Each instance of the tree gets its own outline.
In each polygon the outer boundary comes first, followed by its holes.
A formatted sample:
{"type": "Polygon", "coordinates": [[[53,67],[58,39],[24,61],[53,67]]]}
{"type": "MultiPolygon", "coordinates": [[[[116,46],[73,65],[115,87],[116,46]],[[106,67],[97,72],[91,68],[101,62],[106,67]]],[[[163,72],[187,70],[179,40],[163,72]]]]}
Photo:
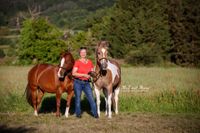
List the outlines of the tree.
{"type": "Polygon", "coordinates": [[[6,56],[3,50],[1,48],[0,50],[0,58],[4,58],[6,56]]]}
{"type": "Polygon", "coordinates": [[[169,54],[171,55],[171,61],[177,64],[182,66],[195,65],[195,66],[200,65],[199,57],[200,57],[200,29],[199,22],[200,24],[200,2],[195,0],[168,0],[168,5],[169,23],[171,36],[173,41],[173,45],[171,50],[169,54]]]}
{"type": "Polygon", "coordinates": [[[96,24],[92,27],[92,31],[95,32],[97,38],[100,37],[104,38],[110,42],[111,52],[111,56],[119,58],[124,58],[130,63],[135,63],[134,60],[140,60],[142,64],[146,64],[153,63],[164,60],[168,59],[167,55],[167,51],[169,51],[171,44],[169,29],[168,24],[168,17],[166,12],[166,8],[162,5],[166,5],[168,3],[157,0],[143,0],[145,1],[137,0],[118,0],[116,4],[113,8],[109,15],[103,17],[102,22],[96,24]]]}
{"type": "Polygon", "coordinates": [[[94,55],[95,47],[97,43],[97,42],[96,38],[94,38],[91,31],[89,29],[87,32],[81,31],[77,33],[73,36],[70,37],[67,41],[67,46],[72,49],[73,55],[76,57],[74,58],[78,58],[78,51],[81,46],[83,46],[87,47],[88,53],[90,59],[94,60],[94,55]]]}
{"type": "Polygon", "coordinates": [[[18,53],[19,59],[22,64],[41,63],[53,63],[58,62],[60,52],[64,50],[66,47],[65,41],[61,40],[62,32],[61,32],[55,27],[49,23],[46,19],[42,18],[37,18],[39,19],[28,19],[23,23],[23,27],[21,32],[19,46],[18,53]]]}

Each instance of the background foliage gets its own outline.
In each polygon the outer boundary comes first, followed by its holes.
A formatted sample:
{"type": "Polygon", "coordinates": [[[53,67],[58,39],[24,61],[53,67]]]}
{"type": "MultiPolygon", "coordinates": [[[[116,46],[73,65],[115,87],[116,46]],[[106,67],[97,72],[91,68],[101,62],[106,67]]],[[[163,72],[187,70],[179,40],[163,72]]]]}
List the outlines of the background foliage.
{"type": "Polygon", "coordinates": [[[59,1],[47,0],[42,1],[36,0],[23,1],[21,0],[9,1],[1,0],[1,16],[0,25],[9,27],[7,28],[1,28],[0,37],[0,47],[5,55],[5,57],[14,56],[18,57],[21,63],[26,64],[34,63],[33,59],[37,62],[56,62],[59,54],[62,49],[72,48],[72,52],[76,54],[78,48],[83,45],[88,46],[90,54],[92,55],[97,41],[102,40],[106,40],[110,42],[110,56],[116,58],[123,59],[127,63],[137,65],[150,65],[154,64],[158,65],[175,64],[182,66],[199,66],[200,46],[200,38],[199,34],[200,29],[199,25],[200,19],[200,2],[195,0],[167,0],[163,1],[155,0],[115,0],[77,0],[73,1],[67,0],[57,0],[59,1]],[[29,7],[39,15],[34,18],[33,15],[27,9],[29,7]],[[33,31],[27,28],[29,23],[35,24],[32,28],[38,29],[33,31]],[[18,27],[21,31],[19,40],[19,31],[13,29],[18,21],[18,27]],[[42,25],[41,18],[47,20],[42,25]],[[7,51],[12,51],[17,54],[11,54],[7,51]],[[12,49],[8,50],[8,46],[12,45],[12,49]],[[18,46],[20,52],[15,52],[18,46]],[[9,10],[8,7],[13,7],[13,10],[9,10]],[[35,54],[40,51],[43,51],[39,54],[35,54]],[[25,21],[26,25],[21,23],[25,21]],[[25,43],[29,41],[29,45],[25,43]],[[53,23],[54,28],[51,28],[53,23]],[[64,34],[67,36],[63,38],[64,34]]]}
{"type": "Polygon", "coordinates": [[[24,26],[21,32],[19,51],[18,50],[19,60],[20,60],[22,64],[26,64],[42,62],[51,63],[58,62],[59,58],[59,54],[65,47],[65,43],[61,38],[62,33],[55,27],[48,23],[48,21],[42,18],[38,18],[40,19],[33,20],[27,19],[29,20],[24,21],[24,26]]]}

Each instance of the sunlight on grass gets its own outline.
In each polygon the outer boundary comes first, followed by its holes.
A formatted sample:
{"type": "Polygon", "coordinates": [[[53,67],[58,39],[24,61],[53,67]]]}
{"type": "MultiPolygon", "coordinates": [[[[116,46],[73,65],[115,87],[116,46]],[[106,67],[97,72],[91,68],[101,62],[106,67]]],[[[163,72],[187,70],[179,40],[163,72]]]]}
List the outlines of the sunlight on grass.
{"type": "MultiPolygon", "coordinates": [[[[139,92],[128,92],[128,93],[124,90],[121,91],[120,96],[119,102],[120,111],[123,112],[173,112],[180,113],[178,112],[193,113],[200,113],[200,69],[190,68],[182,68],[178,67],[170,68],[148,67],[130,67],[124,68],[123,66],[122,71],[122,86],[125,86],[125,90],[127,86],[133,86],[133,87],[142,85],[146,87],[150,87],[148,91],[143,93],[139,92]]],[[[0,66],[0,112],[33,112],[32,108],[26,101],[25,96],[23,96],[26,87],[27,81],[27,74],[31,67],[13,66],[0,66]]],[[[43,98],[43,102],[48,102],[48,99],[50,99],[52,105],[48,107],[45,106],[44,110],[50,107],[53,108],[55,105],[55,94],[45,94],[45,97],[43,98]]],[[[61,110],[64,111],[66,100],[61,101],[61,110]]],[[[85,101],[83,102],[87,106],[83,108],[89,108],[88,103],[85,101]]],[[[62,98],[66,99],[67,94],[63,94],[62,98]]],[[[55,107],[54,109],[50,110],[51,111],[55,111],[55,107]]],[[[72,101],[72,106],[74,104],[72,101]]]]}

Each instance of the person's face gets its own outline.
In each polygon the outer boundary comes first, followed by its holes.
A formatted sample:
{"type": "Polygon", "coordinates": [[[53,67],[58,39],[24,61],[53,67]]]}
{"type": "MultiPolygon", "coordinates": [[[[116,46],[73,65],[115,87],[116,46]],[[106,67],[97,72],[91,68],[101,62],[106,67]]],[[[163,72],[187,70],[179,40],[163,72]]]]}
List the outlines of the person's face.
{"type": "Polygon", "coordinates": [[[80,52],[80,56],[81,58],[85,58],[87,54],[87,53],[86,49],[81,49],[80,52]]]}

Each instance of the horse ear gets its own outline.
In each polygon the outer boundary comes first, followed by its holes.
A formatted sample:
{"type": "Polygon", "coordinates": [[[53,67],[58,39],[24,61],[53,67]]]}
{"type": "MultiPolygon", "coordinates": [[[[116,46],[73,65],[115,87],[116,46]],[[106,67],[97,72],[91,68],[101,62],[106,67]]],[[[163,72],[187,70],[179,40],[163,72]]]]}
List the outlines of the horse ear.
{"type": "Polygon", "coordinates": [[[102,41],[100,41],[97,43],[97,47],[95,48],[98,48],[101,44],[102,41]]]}
{"type": "Polygon", "coordinates": [[[65,52],[62,51],[60,54],[61,59],[63,57],[65,52]]]}
{"type": "Polygon", "coordinates": [[[106,40],[100,42],[104,45],[104,46],[108,48],[109,46],[109,41],[104,41],[106,40]]]}
{"type": "Polygon", "coordinates": [[[108,42],[107,40],[106,43],[107,48],[109,48],[110,44],[109,40],[108,42]]]}

